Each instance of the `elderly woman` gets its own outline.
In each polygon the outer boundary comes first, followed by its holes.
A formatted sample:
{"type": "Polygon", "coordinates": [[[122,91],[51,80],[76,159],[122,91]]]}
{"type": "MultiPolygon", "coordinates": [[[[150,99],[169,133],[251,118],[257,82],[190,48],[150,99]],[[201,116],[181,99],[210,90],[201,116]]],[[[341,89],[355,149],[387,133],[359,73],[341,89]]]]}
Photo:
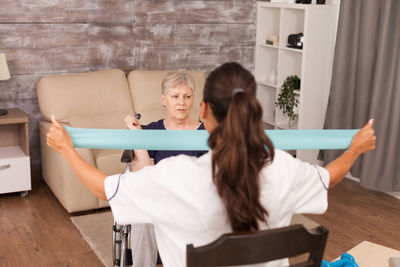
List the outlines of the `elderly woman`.
{"type": "MultiPolygon", "coordinates": [[[[125,116],[125,122],[128,129],[184,130],[205,130],[203,123],[190,117],[190,113],[194,100],[195,83],[193,78],[187,73],[177,71],[168,73],[165,77],[161,85],[161,103],[166,108],[167,114],[165,118],[149,124],[145,126],[140,126],[139,121],[134,115],[125,116]]],[[[134,247],[134,266],[153,266],[152,259],[155,258],[156,245],[153,227],[146,225],[136,225],[132,229],[133,233],[132,238],[132,243],[134,247]],[[137,238],[139,235],[140,239],[137,238]]],[[[200,157],[208,151],[156,151],[134,150],[134,156],[132,169],[136,171],[142,168],[143,166],[156,164],[163,159],[181,154],[197,157],[200,157]]],[[[161,259],[157,256],[157,264],[161,263],[161,259]]]]}
{"type": "MultiPolygon", "coordinates": [[[[140,126],[139,121],[134,115],[125,116],[125,122],[128,129],[146,129],[169,130],[205,130],[203,123],[190,117],[190,112],[193,105],[194,99],[195,83],[193,78],[187,73],[177,71],[175,72],[171,72],[166,75],[161,86],[161,103],[166,108],[167,114],[165,118],[155,122],[153,122],[145,126],[140,126]]],[[[135,150],[135,158],[136,166],[141,166],[151,164],[153,163],[150,158],[154,160],[154,164],[157,164],[162,159],[181,154],[198,157],[206,153],[208,151],[151,151],[135,150]]]]}

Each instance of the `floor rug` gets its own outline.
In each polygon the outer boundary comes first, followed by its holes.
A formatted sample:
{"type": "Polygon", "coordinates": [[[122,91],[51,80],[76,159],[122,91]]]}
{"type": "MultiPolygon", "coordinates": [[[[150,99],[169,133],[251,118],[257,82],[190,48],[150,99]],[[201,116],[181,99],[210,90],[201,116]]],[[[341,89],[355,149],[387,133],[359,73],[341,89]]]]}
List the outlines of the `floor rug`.
{"type": "MultiPolygon", "coordinates": [[[[111,211],[96,212],[92,214],[77,216],[73,216],[70,218],[79,231],[83,238],[89,245],[102,262],[106,267],[112,267],[112,231],[113,219],[111,211]]],[[[292,220],[292,224],[303,224],[307,228],[314,228],[318,226],[318,224],[302,215],[295,215],[292,220]]]]}
{"type": "Polygon", "coordinates": [[[74,224],[77,228],[82,236],[105,266],[112,267],[112,235],[113,217],[111,211],[104,212],[97,212],[92,214],[77,216],[72,216],[71,219],[74,224]]]}

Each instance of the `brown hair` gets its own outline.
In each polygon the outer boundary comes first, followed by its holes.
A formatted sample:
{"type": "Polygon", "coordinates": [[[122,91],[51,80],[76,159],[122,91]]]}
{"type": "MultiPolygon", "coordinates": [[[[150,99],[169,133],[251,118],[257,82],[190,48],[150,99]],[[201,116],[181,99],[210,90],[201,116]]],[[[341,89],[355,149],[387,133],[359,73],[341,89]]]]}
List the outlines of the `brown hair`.
{"type": "Polygon", "coordinates": [[[233,231],[238,232],[259,230],[258,221],[266,222],[267,211],[260,202],[260,173],[265,165],[271,163],[274,157],[274,149],[272,143],[264,132],[262,122],[262,109],[256,97],[256,83],[252,74],[237,63],[224,64],[210,73],[205,84],[203,100],[210,105],[213,114],[219,124],[210,134],[208,143],[212,151],[212,162],[213,182],[217,185],[217,190],[224,204],[233,231]]]}

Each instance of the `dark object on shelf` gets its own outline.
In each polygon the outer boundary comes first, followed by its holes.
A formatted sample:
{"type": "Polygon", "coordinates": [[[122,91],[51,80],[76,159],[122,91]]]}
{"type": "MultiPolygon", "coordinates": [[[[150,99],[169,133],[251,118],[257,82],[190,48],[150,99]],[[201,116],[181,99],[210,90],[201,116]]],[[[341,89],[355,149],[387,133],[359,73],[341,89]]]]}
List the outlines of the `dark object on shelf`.
{"type": "Polygon", "coordinates": [[[288,42],[287,47],[295,48],[298,49],[302,49],[303,47],[303,37],[304,39],[303,33],[300,33],[296,34],[290,34],[288,37],[288,42]]]}
{"type": "Polygon", "coordinates": [[[269,45],[278,46],[279,44],[279,35],[271,35],[267,37],[266,40],[266,44],[269,45]]]}
{"type": "Polygon", "coordinates": [[[8,112],[9,111],[5,110],[0,109],[0,116],[8,114],[8,112]]]}
{"type": "Polygon", "coordinates": [[[295,3],[300,4],[311,4],[311,1],[313,0],[296,0],[295,3]]]}
{"type": "Polygon", "coordinates": [[[317,5],[318,4],[323,4],[321,5],[325,4],[326,0],[316,0],[317,5]]]}

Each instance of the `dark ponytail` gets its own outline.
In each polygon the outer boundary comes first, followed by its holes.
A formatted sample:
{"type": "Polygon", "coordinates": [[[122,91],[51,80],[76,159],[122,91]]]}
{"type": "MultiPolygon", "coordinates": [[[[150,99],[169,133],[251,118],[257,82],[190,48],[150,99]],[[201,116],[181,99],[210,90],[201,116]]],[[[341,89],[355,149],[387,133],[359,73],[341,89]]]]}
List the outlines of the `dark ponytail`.
{"type": "Polygon", "coordinates": [[[273,161],[274,149],[272,143],[264,132],[262,122],[262,109],[256,97],[256,83],[252,74],[237,63],[226,63],[210,73],[206,81],[203,100],[210,105],[213,114],[219,124],[210,134],[208,142],[212,150],[212,162],[213,180],[217,187],[218,192],[225,206],[233,231],[238,232],[259,230],[258,221],[266,222],[268,213],[260,201],[260,172],[265,165],[273,161]]]}

